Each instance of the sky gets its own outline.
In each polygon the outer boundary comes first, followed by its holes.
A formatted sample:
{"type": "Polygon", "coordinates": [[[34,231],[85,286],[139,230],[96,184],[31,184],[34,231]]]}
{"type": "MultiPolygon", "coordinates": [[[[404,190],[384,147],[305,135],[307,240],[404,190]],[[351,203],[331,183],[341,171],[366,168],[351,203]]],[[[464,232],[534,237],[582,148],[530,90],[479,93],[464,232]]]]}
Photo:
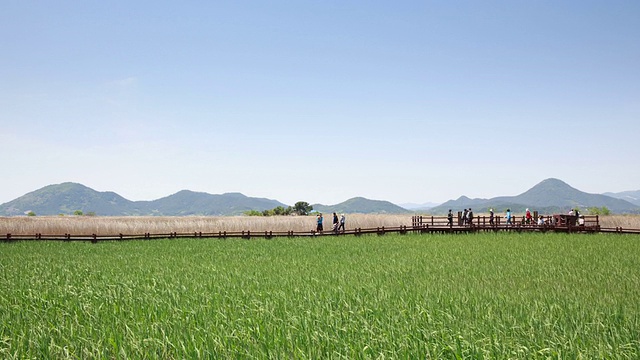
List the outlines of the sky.
{"type": "Polygon", "coordinates": [[[0,2],[0,205],[52,183],[77,182],[98,191],[113,191],[133,201],[158,199],[185,189],[213,194],[239,192],[248,196],[273,199],[292,205],[298,201],[333,205],[357,196],[396,203],[441,203],[464,195],[473,198],[519,195],[547,178],[557,178],[588,194],[640,190],[640,39],[640,1],[627,1],[347,1],[51,1],[9,0],[0,2]]]}

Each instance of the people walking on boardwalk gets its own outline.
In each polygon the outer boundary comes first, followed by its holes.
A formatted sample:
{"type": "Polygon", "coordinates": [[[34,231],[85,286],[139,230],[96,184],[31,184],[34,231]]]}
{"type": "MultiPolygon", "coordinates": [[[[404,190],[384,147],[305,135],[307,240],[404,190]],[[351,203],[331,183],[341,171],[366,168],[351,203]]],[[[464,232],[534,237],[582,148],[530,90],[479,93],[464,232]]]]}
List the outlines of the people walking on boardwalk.
{"type": "Polygon", "coordinates": [[[489,223],[490,225],[494,225],[494,213],[493,209],[490,209],[489,212],[489,223]]]}
{"type": "Polygon", "coordinates": [[[332,231],[337,234],[338,230],[338,222],[339,222],[337,214],[334,211],[333,214],[333,224],[332,231]]]}
{"type": "Polygon", "coordinates": [[[472,226],[473,222],[473,212],[471,208],[469,208],[467,214],[467,224],[470,226],[472,226]]]}
{"type": "Polygon", "coordinates": [[[462,224],[464,227],[467,223],[467,210],[466,207],[463,211],[462,216],[462,224]]]}
{"type": "Polygon", "coordinates": [[[323,233],[323,217],[321,213],[318,213],[317,218],[317,227],[316,231],[321,233],[322,231],[323,233]]]}
{"type": "Polygon", "coordinates": [[[344,232],[345,230],[345,215],[343,212],[340,217],[338,229],[338,233],[340,231],[344,232]]]}
{"type": "Polygon", "coordinates": [[[507,209],[505,218],[508,225],[512,224],[511,218],[512,218],[511,214],[511,210],[509,209],[507,209]]]}
{"type": "Polygon", "coordinates": [[[450,208],[447,215],[448,225],[450,227],[454,226],[453,225],[453,214],[451,209],[450,208]]]}
{"type": "Polygon", "coordinates": [[[541,226],[545,225],[544,217],[541,215],[540,215],[538,220],[537,225],[541,226]]]}
{"type": "Polygon", "coordinates": [[[526,222],[526,224],[531,224],[532,220],[532,216],[530,211],[527,207],[525,214],[526,222]]]}

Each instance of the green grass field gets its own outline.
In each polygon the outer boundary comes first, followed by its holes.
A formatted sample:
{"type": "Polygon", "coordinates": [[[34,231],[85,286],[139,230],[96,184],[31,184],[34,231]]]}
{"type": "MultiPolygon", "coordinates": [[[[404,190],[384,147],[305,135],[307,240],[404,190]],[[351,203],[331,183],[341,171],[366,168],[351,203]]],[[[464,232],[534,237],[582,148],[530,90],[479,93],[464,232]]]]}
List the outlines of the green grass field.
{"type": "Polygon", "coordinates": [[[638,236],[494,233],[467,235],[400,235],[253,240],[169,240],[92,243],[36,242],[0,243],[0,359],[45,358],[275,358],[415,359],[500,358],[613,358],[628,359],[640,357],[640,240],[638,236]]]}

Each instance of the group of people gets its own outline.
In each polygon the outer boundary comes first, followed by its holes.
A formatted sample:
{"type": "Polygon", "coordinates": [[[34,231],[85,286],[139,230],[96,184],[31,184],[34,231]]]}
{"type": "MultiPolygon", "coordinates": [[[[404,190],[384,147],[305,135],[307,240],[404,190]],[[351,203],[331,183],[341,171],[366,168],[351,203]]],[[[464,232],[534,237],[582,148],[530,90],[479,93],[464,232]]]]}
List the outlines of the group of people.
{"type": "MultiPolygon", "coordinates": [[[[474,216],[473,212],[471,208],[467,209],[465,208],[463,212],[462,213],[460,220],[462,225],[465,226],[471,225],[473,222],[474,216]]],[[[453,226],[453,214],[451,209],[449,209],[449,211],[447,215],[448,225],[449,226],[453,226]]]]}
{"type": "MultiPolygon", "coordinates": [[[[473,224],[474,215],[471,208],[467,209],[465,208],[462,212],[460,217],[460,221],[461,225],[465,226],[469,226],[473,224]]],[[[535,221],[531,212],[527,207],[525,213],[524,220],[523,220],[525,224],[530,224],[545,225],[545,221],[543,216],[541,214],[535,221]]],[[[505,213],[504,217],[507,225],[512,225],[514,220],[510,208],[508,208],[505,213]]],[[[489,209],[489,225],[495,225],[495,214],[493,209],[489,209]]],[[[454,216],[450,208],[447,215],[448,226],[453,226],[453,222],[454,216]]],[[[572,210],[575,214],[577,214],[577,210],[572,210]]],[[[572,212],[571,215],[575,215],[572,212]]]]}
{"type": "MultiPolygon", "coordinates": [[[[346,218],[344,212],[338,219],[338,215],[333,211],[333,224],[332,231],[337,234],[345,231],[345,224],[346,218]]],[[[323,217],[322,213],[318,213],[317,218],[317,223],[316,232],[321,233],[323,232],[323,217]]]]}

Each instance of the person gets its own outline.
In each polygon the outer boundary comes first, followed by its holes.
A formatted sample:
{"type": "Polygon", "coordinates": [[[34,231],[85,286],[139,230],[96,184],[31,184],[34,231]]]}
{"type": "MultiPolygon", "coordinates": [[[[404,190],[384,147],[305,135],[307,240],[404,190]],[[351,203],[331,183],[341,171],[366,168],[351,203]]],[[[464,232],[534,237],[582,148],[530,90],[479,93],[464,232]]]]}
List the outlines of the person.
{"type": "Polygon", "coordinates": [[[580,226],[584,226],[585,224],[585,220],[583,215],[579,215],[578,220],[578,225],[580,226]]]}
{"type": "Polygon", "coordinates": [[[467,211],[466,207],[463,211],[462,216],[462,224],[463,226],[466,225],[467,221],[467,211]]]}
{"type": "Polygon", "coordinates": [[[490,209],[489,212],[490,216],[489,214],[489,223],[490,225],[494,225],[494,213],[493,209],[490,209]]]}
{"type": "Polygon", "coordinates": [[[338,229],[338,222],[339,222],[337,214],[334,211],[333,213],[333,226],[332,231],[335,233],[337,233],[338,229]]]}
{"type": "Polygon", "coordinates": [[[447,215],[448,225],[450,227],[454,226],[453,225],[453,214],[451,209],[450,208],[447,215]]]}
{"type": "Polygon", "coordinates": [[[510,209],[507,209],[505,218],[508,225],[512,224],[511,219],[511,213],[510,209]]]}
{"type": "Polygon", "coordinates": [[[343,233],[345,230],[345,215],[343,212],[340,217],[338,229],[339,232],[341,230],[343,233]]]}
{"type": "Polygon", "coordinates": [[[473,212],[471,208],[469,208],[467,214],[467,223],[470,227],[472,225],[473,217],[473,212]]]}
{"type": "Polygon", "coordinates": [[[317,232],[323,232],[323,217],[321,213],[320,212],[317,216],[317,232]]]}
{"type": "Polygon", "coordinates": [[[540,215],[538,220],[537,225],[541,226],[545,225],[544,217],[541,215],[540,215]]]}
{"type": "Polygon", "coordinates": [[[530,224],[532,220],[532,216],[530,211],[527,207],[525,215],[526,219],[526,224],[530,224]]]}

